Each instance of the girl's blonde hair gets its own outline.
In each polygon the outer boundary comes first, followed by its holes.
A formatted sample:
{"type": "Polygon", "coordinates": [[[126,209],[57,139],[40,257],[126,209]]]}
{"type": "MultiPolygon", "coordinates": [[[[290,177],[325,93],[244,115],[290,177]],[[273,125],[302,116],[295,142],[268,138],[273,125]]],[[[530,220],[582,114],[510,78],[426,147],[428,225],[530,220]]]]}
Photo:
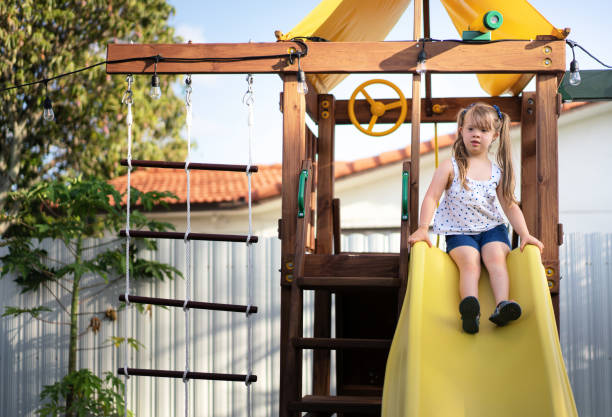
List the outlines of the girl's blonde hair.
{"type": "Polygon", "coordinates": [[[463,127],[465,120],[470,119],[476,128],[486,130],[493,130],[499,134],[499,145],[496,158],[502,173],[501,181],[502,193],[506,201],[518,203],[514,196],[515,184],[509,131],[510,125],[510,119],[508,115],[500,111],[498,107],[479,102],[471,105],[459,112],[457,124],[458,128],[457,137],[453,145],[453,154],[459,169],[459,179],[463,187],[468,190],[467,180],[468,158],[469,155],[465,146],[461,132],[459,128],[463,127]]]}

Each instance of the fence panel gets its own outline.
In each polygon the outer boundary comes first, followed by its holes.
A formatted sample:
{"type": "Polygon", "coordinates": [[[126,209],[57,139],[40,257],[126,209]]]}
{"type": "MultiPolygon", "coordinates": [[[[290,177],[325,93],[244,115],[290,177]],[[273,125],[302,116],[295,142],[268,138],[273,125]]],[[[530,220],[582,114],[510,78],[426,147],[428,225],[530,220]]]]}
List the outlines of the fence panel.
{"type": "MultiPolygon", "coordinates": [[[[561,342],[580,417],[608,417],[612,412],[612,310],[609,302],[612,298],[612,234],[567,234],[561,250],[561,342]]],[[[67,326],[45,323],[24,316],[0,319],[0,402],[3,416],[33,417],[39,405],[38,396],[42,386],[55,382],[64,374],[67,363],[67,326]]],[[[253,416],[278,416],[280,309],[280,241],[269,237],[255,245],[254,266],[255,273],[254,300],[260,311],[255,316],[253,334],[254,373],[258,374],[258,382],[253,385],[253,416]]],[[[205,372],[244,373],[246,369],[246,322],[244,314],[192,310],[190,370],[205,372]]],[[[246,304],[246,251],[244,243],[192,242],[192,299],[200,301],[246,304]]],[[[131,310],[128,331],[145,346],[130,353],[130,367],[183,370],[185,360],[184,314],[181,308],[155,308],[143,315],[131,310]]],[[[177,417],[183,415],[184,384],[177,380],[133,376],[129,381],[129,406],[137,416],[177,417]]],[[[189,381],[191,416],[246,416],[246,391],[243,383],[189,381]]],[[[114,335],[124,336],[123,319],[113,322],[105,320],[98,335],[89,332],[80,340],[79,367],[88,367],[99,375],[107,371],[115,372],[123,363],[122,351],[112,348],[94,349],[114,335]]],[[[343,251],[397,252],[399,248],[399,233],[368,233],[343,236],[343,251]]],[[[22,294],[10,278],[0,279],[0,306],[48,306],[56,310],[55,300],[50,291],[22,294]]],[[[175,279],[159,283],[135,285],[133,294],[169,298],[184,298],[184,280],[175,279]]],[[[160,240],[158,250],[147,255],[152,259],[169,263],[185,272],[183,241],[160,240]]],[[[118,306],[117,296],[124,291],[120,280],[109,289],[93,296],[81,307],[82,311],[100,312],[100,319],[107,308],[118,306]]],[[[309,291],[305,298],[304,335],[313,335],[312,295],[309,291]]],[[[311,352],[304,353],[304,393],[310,393],[311,352]]],[[[56,259],[68,259],[71,255],[57,243],[42,242],[56,259]]],[[[52,289],[66,306],[69,294],[56,284],[52,289]]],[[[44,318],[53,321],[66,319],[64,315],[47,313],[44,318]]],[[[87,328],[89,317],[84,315],[79,317],[81,329],[87,328]]]]}

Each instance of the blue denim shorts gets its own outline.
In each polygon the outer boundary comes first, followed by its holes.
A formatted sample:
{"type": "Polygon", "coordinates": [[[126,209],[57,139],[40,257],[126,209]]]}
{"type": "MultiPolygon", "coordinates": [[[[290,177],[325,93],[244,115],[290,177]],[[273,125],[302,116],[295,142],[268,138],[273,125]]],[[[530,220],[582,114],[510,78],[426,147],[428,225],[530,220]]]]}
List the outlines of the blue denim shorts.
{"type": "Polygon", "coordinates": [[[454,235],[445,235],[446,245],[446,252],[448,253],[453,249],[460,246],[472,246],[480,252],[481,248],[487,243],[497,241],[505,243],[511,248],[511,246],[508,235],[508,230],[505,224],[501,224],[491,229],[474,235],[464,235],[460,234],[454,235]]]}

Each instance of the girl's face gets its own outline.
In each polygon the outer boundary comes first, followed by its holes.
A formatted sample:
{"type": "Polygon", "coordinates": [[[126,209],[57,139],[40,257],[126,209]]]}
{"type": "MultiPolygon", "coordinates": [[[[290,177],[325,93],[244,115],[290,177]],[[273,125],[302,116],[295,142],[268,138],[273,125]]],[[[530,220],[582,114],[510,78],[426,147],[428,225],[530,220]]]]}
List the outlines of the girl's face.
{"type": "Polygon", "coordinates": [[[491,127],[483,123],[476,123],[470,115],[467,115],[463,125],[459,130],[462,136],[463,142],[470,156],[478,156],[487,153],[494,140],[498,138],[499,133],[491,127]]]}

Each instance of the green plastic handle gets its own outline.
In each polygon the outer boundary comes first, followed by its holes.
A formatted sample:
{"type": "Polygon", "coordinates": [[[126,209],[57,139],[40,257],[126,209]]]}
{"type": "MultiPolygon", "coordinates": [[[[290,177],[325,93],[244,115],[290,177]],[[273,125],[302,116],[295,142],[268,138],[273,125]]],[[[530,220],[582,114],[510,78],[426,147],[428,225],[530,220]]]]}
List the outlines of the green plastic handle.
{"type": "Polygon", "coordinates": [[[409,171],[403,171],[402,176],[402,220],[408,220],[409,216],[408,198],[409,186],[409,171]]]}
{"type": "Polygon", "coordinates": [[[305,204],[305,195],[306,181],[308,177],[308,170],[302,170],[300,174],[299,184],[298,197],[298,218],[303,218],[305,210],[304,208],[305,204]]]}

